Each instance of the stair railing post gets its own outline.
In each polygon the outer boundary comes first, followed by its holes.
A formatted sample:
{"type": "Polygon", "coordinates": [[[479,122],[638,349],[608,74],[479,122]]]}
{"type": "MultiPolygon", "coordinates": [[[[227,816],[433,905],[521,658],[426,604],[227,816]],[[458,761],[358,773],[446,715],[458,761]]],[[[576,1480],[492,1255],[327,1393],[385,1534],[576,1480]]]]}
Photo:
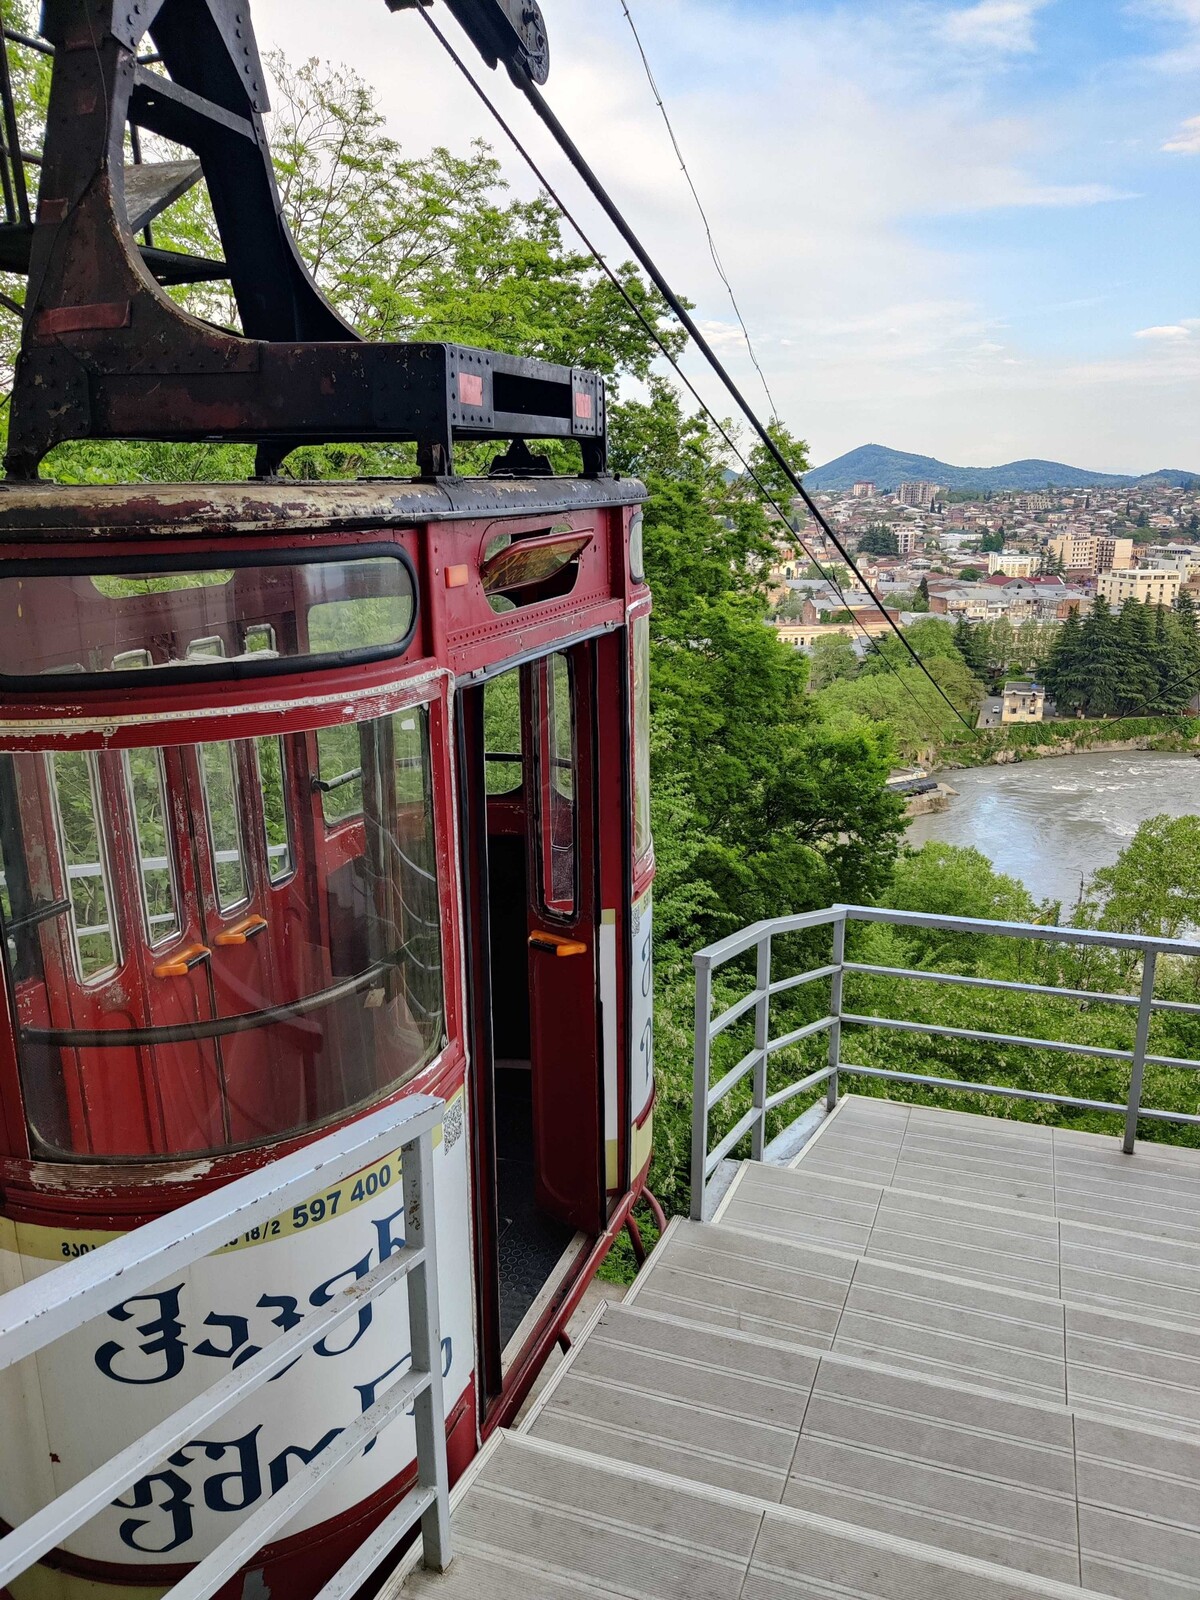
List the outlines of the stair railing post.
{"type": "Polygon", "coordinates": [[[755,1060],[753,1070],[753,1103],[757,1116],[751,1131],[753,1161],[763,1161],[766,1144],[766,1109],[770,1035],[770,996],[772,965],[772,936],[768,932],[757,944],[757,956],[755,1023],[755,1060]]]}
{"type": "Polygon", "coordinates": [[[712,969],[709,959],[701,952],[694,959],[696,975],[696,991],[694,1037],[693,1117],[691,1164],[691,1219],[703,1222],[707,1178],[711,1039],[712,969]]]}
{"type": "Polygon", "coordinates": [[[827,1081],[826,1102],[828,1112],[832,1112],[838,1104],[839,1088],[840,1058],[847,917],[843,908],[837,908],[842,912],[833,926],[833,944],[832,963],[835,968],[831,982],[830,1014],[833,1020],[829,1033],[828,1059],[831,1075],[827,1081]]]}
{"type": "Polygon", "coordinates": [[[402,1162],[406,1215],[406,1243],[425,1250],[425,1259],[408,1274],[411,1357],[413,1372],[429,1374],[429,1384],[415,1400],[415,1424],[419,1487],[435,1490],[435,1498],[421,1518],[424,1566],[435,1571],[446,1572],[452,1558],[450,1534],[449,1491],[437,1262],[432,1129],[403,1149],[402,1162]]]}
{"type": "Polygon", "coordinates": [[[1143,973],[1136,1035],[1133,1054],[1123,1147],[1124,1153],[1130,1155],[1134,1153],[1136,1143],[1138,1118],[1142,1101],[1145,1065],[1153,1013],[1157,952],[1148,947],[1143,953],[1143,973]]]}

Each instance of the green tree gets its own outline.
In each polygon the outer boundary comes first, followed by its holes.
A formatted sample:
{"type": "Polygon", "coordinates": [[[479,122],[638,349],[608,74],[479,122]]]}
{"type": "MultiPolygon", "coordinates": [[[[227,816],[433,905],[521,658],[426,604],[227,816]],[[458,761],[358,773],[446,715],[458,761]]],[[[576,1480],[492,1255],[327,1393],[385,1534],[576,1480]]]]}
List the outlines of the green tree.
{"type": "MultiPolygon", "coordinates": [[[[905,639],[921,661],[927,662],[937,658],[954,659],[958,658],[953,629],[946,619],[929,617],[913,623],[903,631],[905,639]]],[[[911,666],[912,658],[893,633],[877,641],[877,646],[864,660],[862,670],[866,675],[887,673],[896,668],[911,666]]]]}
{"type": "Polygon", "coordinates": [[[895,531],[881,524],[870,528],[859,538],[858,547],[860,553],[876,555],[898,555],[898,543],[895,531]]]}
{"type": "Polygon", "coordinates": [[[1057,636],[1043,671],[1044,685],[1050,698],[1054,700],[1061,715],[1075,715],[1087,710],[1090,682],[1081,622],[1076,610],[1071,610],[1057,636]]]}
{"type": "MultiPolygon", "coordinates": [[[[796,489],[773,455],[759,439],[750,452],[749,463],[756,478],[786,513],[796,497],[796,489]]],[[[809,465],[807,444],[793,435],[778,418],[772,418],[767,430],[776,448],[784,458],[797,478],[802,478],[809,465]]],[[[751,496],[758,497],[760,491],[751,480],[746,479],[744,487],[751,496]]]]}
{"type": "Polygon", "coordinates": [[[1160,686],[1155,657],[1157,640],[1151,608],[1133,599],[1126,601],[1117,617],[1115,634],[1116,654],[1120,679],[1119,710],[1126,715],[1144,714],[1155,707],[1160,686]]]}
{"type": "Polygon", "coordinates": [[[1176,939],[1187,927],[1200,926],[1200,816],[1188,815],[1176,819],[1160,814],[1141,824],[1132,840],[1114,865],[1100,869],[1092,876],[1091,891],[1098,904],[1098,925],[1103,929],[1176,939]]]}
{"type": "Polygon", "coordinates": [[[980,629],[969,624],[965,618],[960,616],[953,629],[953,643],[961,658],[975,677],[982,679],[988,677],[988,667],[986,642],[981,636],[980,629]]]}
{"type": "Polygon", "coordinates": [[[1081,627],[1082,652],[1087,675],[1086,708],[1090,716],[1107,717],[1117,714],[1122,704],[1124,665],[1117,623],[1106,600],[1098,595],[1089,615],[1081,627]]]}
{"type": "Polygon", "coordinates": [[[980,542],[980,550],[984,553],[1000,553],[1004,547],[1004,534],[1002,530],[985,532],[980,542]]]}
{"type": "Polygon", "coordinates": [[[809,687],[815,692],[825,688],[835,681],[853,679],[859,670],[859,660],[849,639],[841,636],[826,636],[815,640],[810,652],[809,687]]]}

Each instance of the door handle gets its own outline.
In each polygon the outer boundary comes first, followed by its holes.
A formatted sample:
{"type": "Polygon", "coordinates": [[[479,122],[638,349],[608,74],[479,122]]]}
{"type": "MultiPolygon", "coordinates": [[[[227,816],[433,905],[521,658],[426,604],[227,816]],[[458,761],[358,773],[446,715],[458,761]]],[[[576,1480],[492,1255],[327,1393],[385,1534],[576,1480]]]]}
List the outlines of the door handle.
{"type": "Polygon", "coordinates": [[[228,929],[216,935],[214,942],[219,948],[243,946],[252,938],[256,937],[267,929],[268,925],[267,919],[259,915],[251,915],[228,929]]]}
{"type": "Polygon", "coordinates": [[[587,954],[589,946],[585,943],[552,933],[538,931],[530,935],[528,941],[530,948],[552,954],[559,958],[570,957],[587,954]]]}
{"type": "Polygon", "coordinates": [[[195,945],[154,966],[154,976],[161,979],[185,976],[194,968],[211,957],[211,949],[202,945],[195,945]]]}

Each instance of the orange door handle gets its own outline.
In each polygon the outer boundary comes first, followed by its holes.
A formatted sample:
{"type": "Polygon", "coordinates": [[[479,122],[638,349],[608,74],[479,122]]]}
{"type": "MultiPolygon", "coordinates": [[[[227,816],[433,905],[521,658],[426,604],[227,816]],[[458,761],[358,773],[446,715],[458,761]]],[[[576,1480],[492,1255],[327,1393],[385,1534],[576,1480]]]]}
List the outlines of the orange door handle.
{"type": "Polygon", "coordinates": [[[217,935],[214,942],[218,946],[223,948],[243,945],[266,930],[268,923],[264,916],[252,915],[217,935]]]}
{"type": "Polygon", "coordinates": [[[588,944],[552,933],[538,931],[531,934],[528,941],[531,948],[552,954],[560,958],[570,957],[587,954],[588,944]]]}
{"type": "Polygon", "coordinates": [[[161,979],[185,976],[194,968],[211,957],[211,949],[202,945],[195,945],[156,965],[153,969],[155,977],[161,979]]]}

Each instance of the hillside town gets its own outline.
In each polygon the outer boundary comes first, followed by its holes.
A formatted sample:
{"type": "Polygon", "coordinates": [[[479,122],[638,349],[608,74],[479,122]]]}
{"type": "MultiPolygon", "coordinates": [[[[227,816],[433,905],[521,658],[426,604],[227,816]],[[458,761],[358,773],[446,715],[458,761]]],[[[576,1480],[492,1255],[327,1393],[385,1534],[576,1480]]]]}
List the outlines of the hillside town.
{"type": "MultiPolygon", "coordinates": [[[[1101,598],[1116,612],[1130,599],[1152,606],[1176,607],[1182,594],[1200,602],[1200,486],[1146,486],[978,495],[948,491],[930,482],[907,482],[888,492],[862,481],[846,492],[815,494],[814,502],[840,540],[852,553],[872,593],[852,578],[836,549],[798,501],[791,527],[776,536],[777,561],[771,572],[772,621],[784,643],[809,652],[823,638],[847,637],[860,656],[871,650],[873,640],[932,615],[973,627],[1006,621],[1028,638],[1031,661],[1045,654],[1056,629],[1072,615],[1084,619],[1101,598]]],[[[981,718],[999,714],[985,706],[981,718]]]]}

